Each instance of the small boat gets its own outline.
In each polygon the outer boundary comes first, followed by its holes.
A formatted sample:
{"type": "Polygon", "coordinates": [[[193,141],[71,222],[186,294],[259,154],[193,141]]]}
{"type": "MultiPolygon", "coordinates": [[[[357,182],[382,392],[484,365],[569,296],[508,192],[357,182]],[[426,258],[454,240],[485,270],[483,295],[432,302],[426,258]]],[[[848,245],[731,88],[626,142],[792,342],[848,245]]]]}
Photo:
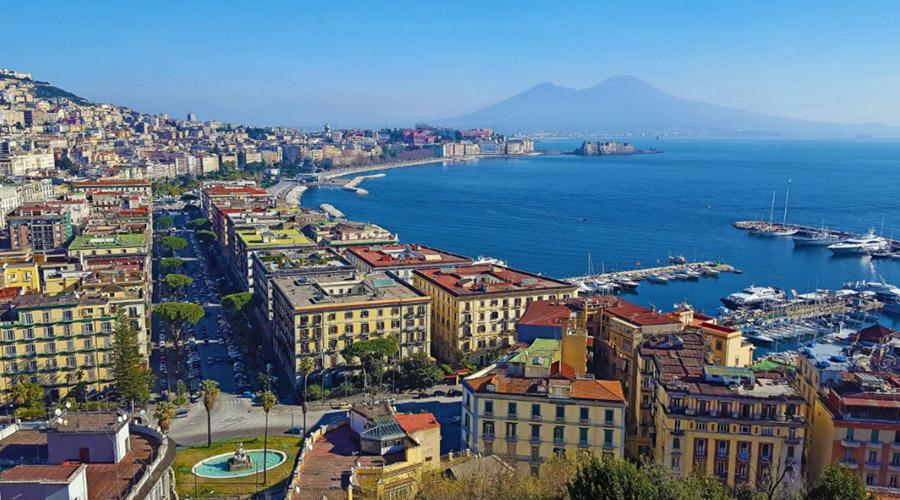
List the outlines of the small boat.
{"type": "Polygon", "coordinates": [[[700,278],[702,274],[698,271],[690,269],[689,269],[684,271],[684,272],[688,277],[688,279],[696,280],[700,278]]]}
{"type": "Polygon", "coordinates": [[[687,280],[692,279],[688,274],[686,270],[680,270],[675,272],[671,275],[675,278],[673,279],[682,280],[687,280]]]}
{"type": "Polygon", "coordinates": [[[743,337],[750,341],[754,343],[769,345],[773,344],[775,341],[775,339],[765,334],[757,332],[750,332],[748,333],[744,333],[743,337]]]}
{"type": "Polygon", "coordinates": [[[808,235],[795,236],[792,238],[795,246],[796,247],[827,246],[842,242],[841,238],[826,231],[818,231],[808,235]]]}
{"type": "Polygon", "coordinates": [[[739,292],[733,293],[720,299],[725,306],[732,310],[744,307],[758,307],[767,303],[780,301],[784,299],[785,295],[783,290],[773,287],[766,287],[750,286],[739,292]]]}
{"type": "Polygon", "coordinates": [[[669,279],[666,275],[660,274],[653,274],[649,276],[648,275],[647,280],[652,283],[663,284],[668,283],[669,279]]]}
{"type": "Polygon", "coordinates": [[[718,276],[720,275],[720,271],[712,267],[704,267],[701,272],[705,275],[710,276],[718,276]]]}
{"type": "Polygon", "coordinates": [[[625,289],[631,289],[631,290],[635,289],[639,286],[639,282],[631,280],[626,278],[623,278],[616,281],[616,283],[620,288],[625,289]]]}

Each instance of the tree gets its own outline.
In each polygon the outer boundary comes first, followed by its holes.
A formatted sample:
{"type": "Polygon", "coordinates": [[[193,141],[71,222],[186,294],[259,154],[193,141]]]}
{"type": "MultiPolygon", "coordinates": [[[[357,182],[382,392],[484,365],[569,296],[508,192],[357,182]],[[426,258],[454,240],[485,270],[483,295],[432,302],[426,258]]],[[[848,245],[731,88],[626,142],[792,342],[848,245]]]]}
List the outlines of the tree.
{"type": "Polygon", "coordinates": [[[180,268],[184,265],[184,260],[178,257],[167,257],[160,260],[160,264],[162,268],[169,272],[176,270],[180,268]]]}
{"type": "Polygon", "coordinates": [[[174,226],[174,218],[170,216],[161,216],[156,219],[156,224],[155,224],[158,229],[165,229],[170,228],[174,226]]]}
{"type": "Polygon", "coordinates": [[[328,391],[318,384],[311,384],[305,391],[305,397],[313,401],[324,399],[328,396],[328,391]]]}
{"type": "Polygon", "coordinates": [[[45,395],[42,387],[36,383],[29,381],[21,376],[18,381],[13,385],[11,397],[14,403],[19,406],[25,406],[31,408],[45,406],[45,395]]]}
{"type": "Polygon", "coordinates": [[[168,235],[161,238],[160,242],[162,246],[168,250],[173,256],[176,251],[184,250],[187,246],[187,241],[183,238],[175,236],[168,235]]]}
{"type": "Polygon", "coordinates": [[[237,315],[244,315],[255,303],[255,297],[254,292],[239,292],[226,295],[222,298],[222,304],[224,308],[232,314],[237,315]]]}
{"type": "Polygon", "coordinates": [[[160,304],[156,305],[153,312],[169,324],[176,346],[180,344],[182,337],[184,327],[188,324],[195,324],[206,315],[203,308],[197,304],[181,302],[165,302],[160,304]]]}
{"type": "Polygon", "coordinates": [[[209,230],[200,230],[195,233],[197,238],[204,244],[210,244],[218,239],[216,233],[209,230]]]}
{"type": "Polygon", "coordinates": [[[158,425],[164,434],[170,429],[172,421],[175,417],[175,405],[167,401],[162,401],[156,406],[153,417],[157,419],[158,425]]]}
{"type": "Polygon", "coordinates": [[[179,293],[185,288],[190,286],[195,280],[189,276],[182,274],[173,273],[167,275],[165,279],[168,287],[177,293],[179,293]]]}
{"type": "Polygon", "coordinates": [[[409,389],[424,389],[432,386],[442,379],[443,373],[439,366],[430,357],[424,353],[416,353],[400,361],[399,367],[400,383],[402,387],[409,389]]]}
{"type": "MultiPolygon", "coordinates": [[[[176,383],[176,387],[175,391],[177,395],[179,400],[186,399],[188,392],[188,387],[186,383],[182,380],[178,379],[176,383]]],[[[180,403],[183,404],[185,403],[180,403]]]]}
{"type": "Polygon", "coordinates": [[[313,361],[310,357],[302,357],[298,364],[298,373],[303,376],[304,383],[303,384],[302,413],[303,411],[303,431],[305,436],[308,428],[307,425],[307,413],[308,409],[307,404],[307,396],[306,394],[308,386],[308,375],[313,372],[315,368],[313,361]]]}
{"type": "Polygon", "coordinates": [[[806,496],[807,500],[864,500],[868,498],[863,482],[857,474],[836,464],[832,464],[827,467],[811,487],[806,496]]]}
{"type": "Polygon", "coordinates": [[[187,222],[187,227],[196,230],[210,229],[211,225],[210,220],[204,217],[200,217],[191,220],[187,222]]]}
{"type": "Polygon", "coordinates": [[[270,391],[267,389],[261,393],[260,398],[261,406],[265,414],[264,441],[263,470],[263,484],[267,483],[267,473],[266,458],[268,454],[267,446],[268,428],[268,419],[270,411],[277,405],[277,397],[270,391]]]}
{"type": "Polygon", "coordinates": [[[149,400],[153,376],[141,351],[140,339],[137,331],[132,322],[124,317],[119,317],[113,336],[112,348],[114,387],[121,401],[144,404],[149,400]]]}
{"type": "Polygon", "coordinates": [[[399,346],[396,340],[392,337],[387,337],[355,342],[344,348],[341,352],[342,356],[347,360],[355,358],[359,358],[363,371],[363,381],[368,393],[368,385],[370,377],[377,377],[380,383],[383,374],[384,362],[384,358],[390,357],[397,352],[399,346]]]}
{"type": "Polygon", "coordinates": [[[613,458],[601,458],[591,455],[586,462],[581,464],[575,477],[567,486],[568,493],[572,500],[591,500],[601,498],[611,500],[635,500],[656,498],[656,490],[648,475],[641,472],[633,463],[613,458]]]}
{"type": "Polygon", "coordinates": [[[214,380],[206,379],[201,382],[200,390],[202,397],[203,403],[207,413],[208,435],[208,447],[211,447],[212,442],[211,433],[211,411],[216,405],[220,390],[218,382],[214,380]]]}

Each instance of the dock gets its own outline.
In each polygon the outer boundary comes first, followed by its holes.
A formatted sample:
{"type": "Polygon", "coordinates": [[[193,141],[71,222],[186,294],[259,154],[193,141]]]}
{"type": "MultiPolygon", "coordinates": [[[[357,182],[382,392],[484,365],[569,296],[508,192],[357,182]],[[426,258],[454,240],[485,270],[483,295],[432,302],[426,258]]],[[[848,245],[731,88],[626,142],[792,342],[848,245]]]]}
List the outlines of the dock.
{"type": "Polygon", "coordinates": [[[358,195],[365,195],[369,194],[369,191],[358,186],[367,179],[373,179],[385,177],[385,173],[379,173],[377,174],[356,176],[351,179],[341,178],[330,178],[321,180],[319,185],[340,187],[342,190],[356,193],[358,195]]]}
{"type": "MultiPolygon", "coordinates": [[[[768,228],[778,231],[787,230],[796,230],[798,235],[805,236],[821,233],[837,238],[844,239],[864,236],[860,234],[851,232],[797,224],[785,224],[760,220],[742,220],[732,224],[735,228],[749,231],[760,230],[768,228]]],[[[889,238],[885,238],[890,244],[890,249],[876,254],[870,254],[874,257],[893,258],[900,258],[900,240],[889,238]]]]}
{"type": "Polygon", "coordinates": [[[681,279],[696,280],[700,277],[713,277],[721,273],[737,273],[741,272],[731,265],[713,261],[703,261],[699,262],[691,262],[673,263],[669,265],[634,269],[615,272],[605,272],[598,274],[578,276],[565,279],[570,283],[578,285],[583,285],[588,282],[610,283],[626,281],[641,282],[649,279],[653,276],[671,276],[675,279],[681,279]],[[685,278],[680,275],[692,271],[700,273],[699,277],[685,278]]]}
{"type": "Polygon", "coordinates": [[[319,208],[329,216],[329,217],[337,219],[342,219],[346,216],[344,213],[336,208],[332,205],[327,203],[322,203],[319,208]]]}
{"type": "Polygon", "coordinates": [[[753,325],[761,326],[775,323],[808,320],[831,316],[850,315],[861,311],[866,312],[877,311],[884,307],[884,303],[877,300],[854,300],[850,298],[839,299],[815,303],[796,301],[791,301],[769,309],[752,309],[732,311],[719,317],[719,322],[724,326],[736,328],[741,328],[753,325]]]}

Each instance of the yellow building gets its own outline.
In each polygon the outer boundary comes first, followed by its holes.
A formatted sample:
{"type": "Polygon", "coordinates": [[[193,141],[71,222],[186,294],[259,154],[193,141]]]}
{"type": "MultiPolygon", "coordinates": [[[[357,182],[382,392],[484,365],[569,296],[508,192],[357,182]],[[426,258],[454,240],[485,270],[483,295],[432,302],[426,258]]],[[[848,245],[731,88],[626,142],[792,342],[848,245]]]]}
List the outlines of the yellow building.
{"type": "Polygon", "coordinates": [[[497,454],[509,463],[537,472],[543,460],[555,453],[573,452],[580,450],[622,458],[625,444],[625,398],[620,382],[575,376],[578,369],[561,362],[560,341],[539,339],[501,364],[491,366],[463,380],[463,412],[462,432],[464,445],[473,452],[485,455],[497,454]]]}
{"type": "Polygon", "coordinates": [[[645,408],[639,426],[646,431],[647,445],[652,447],[652,455],[657,462],[683,475],[698,472],[718,479],[730,487],[746,483],[755,484],[767,477],[786,475],[790,478],[800,478],[807,413],[805,401],[796,389],[785,380],[758,376],[749,369],[708,364],[709,354],[702,334],[686,332],[679,335],[663,335],[647,340],[641,347],[642,398],[648,394],[653,396],[641,400],[641,408],[645,408]]]}
{"type": "Polygon", "coordinates": [[[53,399],[64,396],[80,381],[86,382],[89,389],[103,390],[112,383],[111,368],[112,333],[120,314],[136,323],[141,333],[140,345],[146,345],[145,324],[146,311],[142,300],[131,301],[124,297],[78,296],[70,294],[53,296],[30,294],[16,297],[0,307],[0,358],[0,399],[7,400],[12,386],[22,377],[42,385],[53,399]]]}
{"type": "Polygon", "coordinates": [[[445,362],[457,364],[465,358],[483,365],[489,363],[502,351],[514,345],[516,324],[532,301],[566,299],[576,296],[576,287],[569,283],[496,265],[473,265],[447,269],[421,269],[413,272],[413,286],[433,298],[432,319],[433,343],[432,350],[437,358],[445,362]]]}
{"type": "Polygon", "coordinates": [[[273,318],[271,332],[273,343],[282,368],[290,380],[294,381],[298,364],[302,358],[314,359],[316,370],[328,371],[345,363],[339,351],[356,341],[392,337],[399,343],[399,357],[405,357],[415,353],[429,354],[430,336],[431,301],[429,297],[388,273],[376,273],[364,274],[351,271],[306,277],[279,277],[271,280],[273,318]]]}

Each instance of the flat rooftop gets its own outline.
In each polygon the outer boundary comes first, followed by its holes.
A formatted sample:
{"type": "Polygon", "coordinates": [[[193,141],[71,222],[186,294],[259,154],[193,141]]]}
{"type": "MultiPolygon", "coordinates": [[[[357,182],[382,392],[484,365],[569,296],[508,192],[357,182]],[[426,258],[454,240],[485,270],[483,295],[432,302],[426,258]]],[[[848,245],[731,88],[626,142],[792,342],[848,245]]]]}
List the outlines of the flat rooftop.
{"type": "MultiPolygon", "coordinates": [[[[496,367],[484,375],[465,379],[463,383],[470,387],[473,392],[484,394],[501,394],[545,398],[550,399],[550,395],[547,389],[548,378],[536,377],[523,377],[509,375],[505,367],[496,367]]],[[[626,400],[621,383],[615,380],[581,379],[577,378],[572,380],[569,399],[599,402],[607,402],[619,404],[625,404],[626,400]]]]}
{"type": "Polygon", "coordinates": [[[318,307],[361,305],[370,302],[397,301],[430,301],[429,297],[401,281],[383,273],[371,273],[364,275],[357,273],[340,272],[314,277],[280,277],[273,280],[274,287],[280,290],[294,309],[318,307]]]}
{"type": "Polygon", "coordinates": [[[257,230],[249,229],[236,231],[236,235],[244,244],[248,248],[253,249],[279,246],[302,245],[315,246],[314,242],[298,230],[293,228],[289,229],[263,229],[257,230]]]}
{"type": "Polygon", "coordinates": [[[497,265],[472,265],[460,267],[441,269],[420,269],[413,272],[418,275],[456,296],[474,296],[482,294],[499,293],[510,293],[545,290],[574,291],[576,287],[569,283],[546,277],[497,265]]]}
{"type": "Polygon", "coordinates": [[[280,271],[288,272],[293,271],[300,273],[305,271],[316,272],[331,270],[349,270],[353,268],[342,256],[332,250],[324,249],[312,249],[302,250],[290,248],[292,249],[281,249],[259,250],[254,252],[255,258],[270,272],[274,273],[280,271]]]}
{"type": "Polygon", "coordinates": [[[85,250],[98,249],[129,248],[142,247],[146,246],[146,236],[142,233],[132,233],[130,234],[118,234],[106,236],[90,236],[82,235],[76,236],[69,246],[69,250],[85,250]]]}
{"type": "Polygon", "coordinates": [[[375,269],[392,269],[434,267],[445,265],[468,265],[472,263],[471,258],[416,244],[387,244],[351,248],[346,251],[375,269]]]}

